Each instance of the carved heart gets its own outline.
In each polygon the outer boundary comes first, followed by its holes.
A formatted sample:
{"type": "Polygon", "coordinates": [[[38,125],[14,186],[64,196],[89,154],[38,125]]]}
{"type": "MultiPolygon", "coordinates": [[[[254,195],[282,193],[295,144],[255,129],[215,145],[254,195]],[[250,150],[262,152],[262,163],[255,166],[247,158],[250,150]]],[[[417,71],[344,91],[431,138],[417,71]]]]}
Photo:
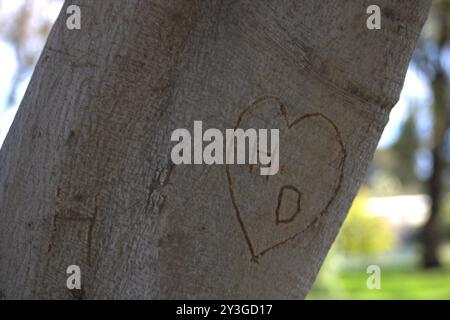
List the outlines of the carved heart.
{"type": "Polygon", "coordinates": [[[266,96],[258,99],[242,112],[239,117],[235,128],[273,129],[277,127],[280,131],[280,170],[275,176],[261,176],[256,165],[226,165],[226,171],[230,195],[238,223],[243,233],[253,261],[257,260],[266,253],[294,239],[316,223],[326,212],[338,193],[342,182],[346,153],[339,130],[331,119],[320,113],[309,113],[293,119],[286,106],[276,97],[266,96]]]}

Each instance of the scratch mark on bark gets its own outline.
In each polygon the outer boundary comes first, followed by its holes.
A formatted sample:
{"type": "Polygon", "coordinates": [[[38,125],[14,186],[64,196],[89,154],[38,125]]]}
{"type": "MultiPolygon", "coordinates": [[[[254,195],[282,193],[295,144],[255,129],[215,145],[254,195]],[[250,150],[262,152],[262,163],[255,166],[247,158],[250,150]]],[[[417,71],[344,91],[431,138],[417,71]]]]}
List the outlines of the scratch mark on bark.
{"type": "Polygon", "coordinates": [[[53,219],[50,238],[48,244],[47,249],[47,253],[51,252],[56,241],[59,230],[59,224],[65,222],[70,222],[87,223],[87,231],[85,244],[86,248],[86,252],[85,261],[88,266],[92,265],[91,264],[92,249],[93,237],[93,232],[94,228],[97,218],[99,205],[98,200],[99,198],[97,193],[94,197],[94,209],[92,215],[87,215],[77,211],[70,209],[63,209],[66,213],[62,214],[62,206],[60,196],[61,191],[59,186],[57,190],[55,194],[55,213],[53,219]]]}

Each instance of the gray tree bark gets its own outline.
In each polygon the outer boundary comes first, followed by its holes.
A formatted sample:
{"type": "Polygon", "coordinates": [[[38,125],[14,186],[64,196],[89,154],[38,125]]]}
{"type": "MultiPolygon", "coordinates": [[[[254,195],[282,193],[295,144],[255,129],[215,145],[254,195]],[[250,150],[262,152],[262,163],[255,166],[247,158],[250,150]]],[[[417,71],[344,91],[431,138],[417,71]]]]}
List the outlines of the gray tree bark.
{"type": "Polygon", "coordinates": [[[368,1],[137,1],[70,1],[81,6],[82,30],[68,30],[65,26],[67,2],[53,28],[18,113],[0,154],[0,290],[3,298],[302,298],[306,295],[359,187],[392,107],[398,98],[409,61],[428,11],[430,0],[378,1],[382,11],[382,30],[367,30],[366,25],[368,1]],[[174,166],[170,159],[170,133],[177,128],[192,128],[194,120],[202,120],[204,128],[280,128],[280,173],[269,178],[257,175],[247,166],[187,165],[174,166]],[[80,265],[82,274],[82,291],[68,290],[66,268],[73,264],[80,265]]]}

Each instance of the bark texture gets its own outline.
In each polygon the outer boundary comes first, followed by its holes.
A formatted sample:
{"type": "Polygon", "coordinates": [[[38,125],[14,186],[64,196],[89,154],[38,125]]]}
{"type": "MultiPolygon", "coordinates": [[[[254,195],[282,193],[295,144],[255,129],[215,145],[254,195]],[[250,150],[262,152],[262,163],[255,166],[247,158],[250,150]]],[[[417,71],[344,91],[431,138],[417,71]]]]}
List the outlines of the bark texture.
{"type": "Polygon", "coordinates": [[[409,61],[428,11],[430,0],[378,1],[382,11],[382,30],[367,30],[366,25],[368,1],[186,1],[80,1],[69,1],[81,6],[82,30],[72,31],[65,27],[65,8],[53,28],[18,113],[0,154],[0,290],[4,298],[300,298],[306,295],[359,187],[392,107],[398,98],[409,61]],[[202,120],[205,128],[280,128],[280,173],[267,179],[246,166],[195,165],[172,166],[170,134],[176,128],[192,128],[194,120],[202,120]],[[71,291],[66,288],[66,267],[72,264],[80,265],[82,273],[82,291],[71,291]]]}

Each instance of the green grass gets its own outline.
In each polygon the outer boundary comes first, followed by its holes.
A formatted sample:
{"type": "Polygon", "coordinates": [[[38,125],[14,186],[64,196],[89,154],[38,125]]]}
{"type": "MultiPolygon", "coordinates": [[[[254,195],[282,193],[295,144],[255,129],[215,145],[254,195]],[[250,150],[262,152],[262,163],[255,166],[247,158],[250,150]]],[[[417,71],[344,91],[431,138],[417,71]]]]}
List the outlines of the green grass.
{"type": "Polygon", "coordinates": [[[368,275],[362,267],[357,271],[347,270],[339,272],[335,277],[324,286],[323,281],[314,285],[307,298],[310,299],[450,299],[450,265],[441,269],[426,271],[410,267],[399,267],[383,268],[381,265],[381,289],[377,290],[369,290],[366,285],[368,275]]]}

